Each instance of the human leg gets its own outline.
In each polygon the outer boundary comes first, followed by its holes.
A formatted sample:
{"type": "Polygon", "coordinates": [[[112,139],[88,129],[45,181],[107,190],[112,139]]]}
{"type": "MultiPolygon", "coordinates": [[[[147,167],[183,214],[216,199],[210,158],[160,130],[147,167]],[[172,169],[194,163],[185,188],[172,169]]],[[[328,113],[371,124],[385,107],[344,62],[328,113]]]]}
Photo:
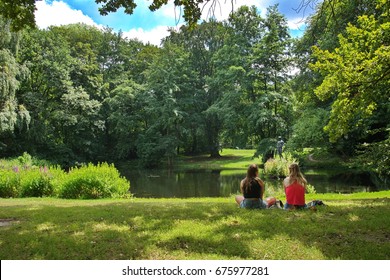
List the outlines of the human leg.
{"type": "Polygon", "coordinates": [[[241,203],[244,199],[245,198],[241,195],[237,195],[235,198],[236,203],[239,205],[241,204],[241,203]]]}

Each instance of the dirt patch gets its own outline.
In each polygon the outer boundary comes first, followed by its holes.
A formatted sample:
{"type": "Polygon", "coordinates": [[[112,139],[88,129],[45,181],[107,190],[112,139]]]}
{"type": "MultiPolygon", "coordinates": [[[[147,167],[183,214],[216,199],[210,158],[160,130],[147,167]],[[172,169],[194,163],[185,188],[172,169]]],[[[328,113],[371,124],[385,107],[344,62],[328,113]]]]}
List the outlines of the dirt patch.
{"type": "Polygon", "coordinates": [[[308,160],[312,162],[322,162],[313,158],[313,154],[309,154],[308,156],[308,160]]]}
{"type": "Polygon", "coordinates": [[[3,227],[12,225],[13,222],[16,222],[16,220],[12,218],[8,218],[10,219],[0,219],[0,227],[3,227]]]}

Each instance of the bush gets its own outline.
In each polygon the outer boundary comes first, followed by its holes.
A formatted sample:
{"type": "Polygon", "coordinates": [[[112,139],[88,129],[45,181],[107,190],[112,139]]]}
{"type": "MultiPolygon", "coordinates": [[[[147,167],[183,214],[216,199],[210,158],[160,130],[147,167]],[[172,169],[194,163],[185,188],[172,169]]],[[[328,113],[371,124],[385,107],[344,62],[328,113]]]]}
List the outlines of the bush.
{"type": "Polygon", "coordinates": [[[290,155],[292,154],[284,153],[284,158],[272,158],[268,159],[266,163],[264,165],[264,175],[265,175],[272,178],[279,178],[288,176],[289,172],[288,167],[291,163],[298,162],[290,155]]]}
{"type": "Polygon", "coordinates": [[[34,197],[55,196],[58,192],[59,186],[58,182],[58,178],[61,178],[64,172],[60,168],[56,167],[49,168],[45,166],[40,168],[28,169],[21,171],[20,182],[21,194],[19,194],[23,197],[34,197]]]}
{"type": "Polygon", "coordinates": [[[96,165],[90,164],[77,168],[72,168],[64,179],[64,181],[59,196],[63,198],[78,198],[87,199],[124,197],[129,192],[130,184],[127,179],[121,177],[117,169],[112,165],[105,163],[96,165]]]}
{"type": "Polygon", "coordinates": [[[65,173],[59,166],[43,167],[38,167],[34,164],[39,162],[26,153],[16,159],[4,160],[0,160],[0,197],[8,198],[13,197],[31,197],[58,196],[64,198],[94,198],[123,197],[129,194],[130,183],[125,178],[121,177],[117,169],[112,165],[105,163],[97,165],[90,164],[86,166],[71,169],[69,173],[65,173]]]}
{"type": "Polygon", "coordinates": [[[0,169],[0,197],[8,198],[13,197],[18,197],[20,193],[20,175],[17,171],[16,169],[12,170],[8,170],[0,169]]]}

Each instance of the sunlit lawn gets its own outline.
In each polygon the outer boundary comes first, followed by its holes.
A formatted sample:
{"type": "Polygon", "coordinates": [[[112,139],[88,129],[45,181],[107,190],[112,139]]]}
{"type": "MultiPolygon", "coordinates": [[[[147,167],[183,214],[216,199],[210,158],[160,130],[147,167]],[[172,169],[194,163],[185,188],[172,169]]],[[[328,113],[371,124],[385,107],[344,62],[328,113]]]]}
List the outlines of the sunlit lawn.
{"type": "Polygon", "coordinates": [[[210,155],[190,156],[188,157],[184,156],[179,159],[177,163],[179,167],[203,169],[230,169],[234,170],[241,169],[245,170],[251,163],[261,164],[261,160],[259,157],[253,158],[255,151],[256,150],[225,149],[220,152],[221,158],[210,158],[210,155]]]}
{"type": "Polygon", "coordinates": [[[390,259],[390,190],[376,193],[336,194],[309,195],[308,199],[318,198],[327,203],[328,207],[318,207],[316,211],[252,210],[238,209],[232,198],[162,199],[96,200],[65,200],[49,198],[35,199],[0,199],[0,245],[0,259],[7,259],[253,259],[390,259]]]}

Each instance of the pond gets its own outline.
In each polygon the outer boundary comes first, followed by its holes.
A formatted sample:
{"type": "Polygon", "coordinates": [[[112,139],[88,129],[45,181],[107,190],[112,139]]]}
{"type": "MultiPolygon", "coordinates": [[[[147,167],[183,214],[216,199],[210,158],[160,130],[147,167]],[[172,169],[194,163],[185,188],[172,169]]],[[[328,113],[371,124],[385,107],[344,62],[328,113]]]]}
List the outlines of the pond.
{"type": "MultiPolygon", "coordinates": [[[[180,170],[139,170],[125,171],[121,170],[121,174],[130,180],[131,186],[130,192],[136,197],[157,198],[168,198],[175,197],[179,198],[200,197],[228,197],[239,192],[239,186],[240,182],[245,176],[246,170],[180,170]]],[[[317,173],[309,172],[305,176],[309,183],[314,186],[317,193],[345,193],[375,191],[374,187],[367,181],[359,175],[347,174],[338,175],[331,172],[319,174],[317,173]]],[[[272,179],[264,179],[267,190],[273,189],[282,191],[282,179],[278,180],[272,179]]]]}

